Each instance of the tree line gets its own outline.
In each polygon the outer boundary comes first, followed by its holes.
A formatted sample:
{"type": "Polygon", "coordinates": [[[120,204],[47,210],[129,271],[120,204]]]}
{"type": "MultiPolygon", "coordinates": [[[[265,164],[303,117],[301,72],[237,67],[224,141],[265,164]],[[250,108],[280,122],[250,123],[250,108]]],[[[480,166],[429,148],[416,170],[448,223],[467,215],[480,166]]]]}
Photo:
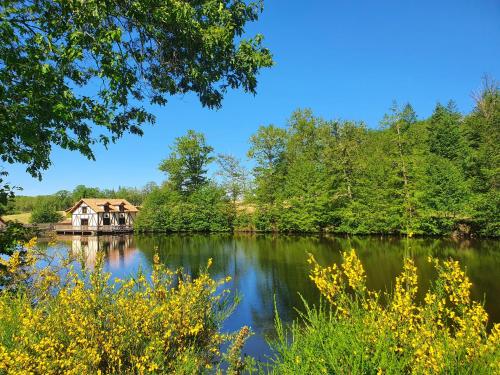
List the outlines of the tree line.
{"type": "Polygon", "coordinates": [[[241,230],[250,231],[409,234],[443,235],[453,233],[498,236],[500,232],[498,183],[499,157],[500,93],[497,85],[488,82],[481,93],[477,95],[475,108],[466,115],[461,114],[451,101],[446,105],[438,103],[430,117],[419,120],[411,105],[394,105],[384,117],[378,129],[370,129],[362,121],[340,120],[326,120],[314,115],[310,109],[299,109],[292,114],[285,126],[263,125],[250,137],[248,156],[254,163],[254,169],[248,171],[241,161],[232,155],[216,154],[203,135],[192,130],[175,141],[167,158],[158,166],[166,175],[166,181],[160,186],[150,182],[142,188],[101,189],[79,185],[72,191],[63,190],[51,195],[30,197],[17,196],[2,207],[4,213],[31,212],[66,209],[82,198],[122,198],[143,207],[136,221],[138,231],[224,231],[241,230]],[[217,163],[216,173],[209,178],[208,170],[211,163],[217,163]]]}
{"type": "Polygon", "coordinates": [[[125,199],[135,205],[140,205],[148,194],[157,187],[156,183],[150,182],[141,188],[129,187],[120,187],[117,189],[101,189],[97,187],[91,187],[83,185],[77,185],[72,191],[66,190],[61,190],[53,194],[45,195],[29,196],[17,195],[8,201],[6,205],[0,206],[0,213],[7,214],[14,214],[26,212],[32,212],[50,207],[52,211],[62,211],[69,208],[82,198],[107,198],[111,199],[116,198],[125,199]]]}
{"type": "Polygon", "coordinates": [[[452,233],[498,236],[500,232],[498,182],[499,160],[500,90],[495,84],[487,83],[477,98],[474,110],[463,116],[451,101],[446,105],[438,103],[430,117],[420,120],[410,104],[399,106],[394,104],[377,129],[370,129],[363,122],[346,120],[326,120],[314,115],[310,109],[294,111],[285,127],[261,126],[251,138],[248,155],[256,164],[250,173],[231,155],[214,155],[203,134],[192,131],[177,139],[168,158],[159,165],[167,176],[166,183],[147,196],[136,223],[138,230],[169,231],[223,231],[238,230],[290,232],[313,232],[407,234],[443,235],[452,233]],[[216,160],[220,169],[213,178],[207,178],[207,166],[216,160]]]}

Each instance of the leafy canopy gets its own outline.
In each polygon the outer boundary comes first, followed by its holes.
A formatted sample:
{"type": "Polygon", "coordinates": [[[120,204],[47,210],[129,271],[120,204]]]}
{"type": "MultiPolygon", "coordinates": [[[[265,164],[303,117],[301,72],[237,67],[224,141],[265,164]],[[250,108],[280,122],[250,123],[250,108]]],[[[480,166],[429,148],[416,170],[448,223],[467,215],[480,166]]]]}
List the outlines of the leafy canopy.
{"type": "Polygon", "coordinates": [[[238,199],[241,199],[248,185],[248,173],[244,166],[242,165],[240,160],[234,156],[229,154],[219,154],[217,158],[217,163],[219,167],[217,174],[222,180],[222,185],[231,199],[234,205],[238,199]]]}
{"type": "Polygon", "coordinates": [[[77,150],[90,159],[94,159],[92,145],[96,143],[108,144],[115,141],[125,133],[142,134],[141,125],[155,122],[154,116],[145,108],[146,104],[166,104],[168,95],[195,93],[204,107],[219,108],[227,88],[242,88],[247,92],[256,93],[256,75],[261,68],[272,66],[271,52],[262,46],[262,35],[247,39],[242,37],[248,22],[255,21],[262,10],[262,2],[249,3],[239,0],[201,0],[191,1],[169,0],[92,0],[88,1],[66,0],[41,0],[37,1],[5,0],[0,7],[0,124],[0,157],[3,162],[27,164],[27,170],[32,176],[41,178],[41,172],[50,166],[50,150],[54,145],[71,150],[77,150]]]}
{"type": "Polygon", "coordinates": [[[207,183],[207,166],[215,159],[211,155],[213,148],[206,144],[205,136],[190,129],[186,135],[176,138],[172,151],[166,160],[161,162],[159,169],[167,173],[170,181],[176,191],[189,194],[194,192],[207,183]]]}

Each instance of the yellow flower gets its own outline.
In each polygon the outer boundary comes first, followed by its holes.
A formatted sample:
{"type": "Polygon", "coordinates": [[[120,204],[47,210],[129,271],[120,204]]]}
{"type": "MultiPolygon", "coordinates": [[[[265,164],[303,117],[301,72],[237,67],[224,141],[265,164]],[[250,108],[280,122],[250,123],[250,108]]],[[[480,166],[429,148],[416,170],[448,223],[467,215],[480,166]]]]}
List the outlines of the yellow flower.
{"type": "Polygon", "coordinates": [[[359,318],[363,325],[362,338],[369,353],[378,350],[379,342],[388,339],[394,342],[391,348],[397,356],[404,356],[408,364],[406,372],[428,374],[447,372],[446,367],[451,363],[459,363],[466,368],[473,363],[479,364],[486,363],[492,373],[500,373],[500,324],[496,324],[488,335],[487,330],[488,315],[481,304],[472,300],[470,295],[471,283],[456,261],[450,260],[440,261],[429,256],[428,260],[437,268],[438,279],[432,289],[425,292],[423,303],[417,300],[418,284],[417,269],[412,259],[405,259],[402,273],[396,277],[394,290],[386,295],[388,301],[382,305],[379,301],[379,292],[366,290],[364,270],[354,251],[344,254],[344,259],[340,269],[335,264],[322,268],[311,255],[307,261],[312,265],[310,277],[316,285],[321,293],[337,310],[336,319],[348,319],[349,324],[359,318]],[[358,294],[349,292],[348,287],[364,293],[358,294]]]}
{"type": "MultiPolygon", "coordinates": [[[[143,275],[123,282],[118,279],[111,281],[108,273],[102,271],[102,259],[99,266],[87,273],[88,283],[82,281],[82,276],[70,270],[65,283],[60,284],[55,293],[45,293],[46,284],[53,285],[55,275],[50,268],[33,268],[31,277],[41,281],[33,284],[33,291],[38,298],[35,304],[26,293],[19,298],[8,293],[0,294],[0,372],[8,374],[31,373],[112,373],[127,373],[134,370],[140,373],[173,373],[180,357],[201,369],[221,356],[219,349],[225,342],[232,340],[231,336],[218,334],[217,314],[223,313],[217,288],[226,280],[215,281],[204,271],[195,279],[179,271],[179,283],[175,284],[174,272],[157,263],[153,270],[157,282],[152,283],[143,275]],[[9,341],[9,346],[2,346],[4,337],[9,341]],[[193,335],[204,339],[193,341],[193,335]],[[44,298],[38,299],[41,294],[44,298]]],[[[9,260],[13,271],[21,261],[19,255],[15,255],[9,260]]]]}
{"type": "Polygon", "coordinates": [[[364,269],[359,259],[356,254],[354,248],[349,253],[345,252],[343,254],[343,262],[342,266],[344,273],[347,278],[350,287],[356,291],[364,291],[366,288],[365,284],[366,282],[366,277],[364,269]]]}

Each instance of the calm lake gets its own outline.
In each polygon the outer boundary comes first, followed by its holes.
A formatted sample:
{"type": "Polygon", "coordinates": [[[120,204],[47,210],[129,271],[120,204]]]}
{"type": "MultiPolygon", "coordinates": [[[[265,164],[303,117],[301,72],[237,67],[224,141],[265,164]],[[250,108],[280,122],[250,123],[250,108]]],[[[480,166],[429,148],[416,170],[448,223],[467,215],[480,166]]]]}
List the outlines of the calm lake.
{"type": "Polygon", "coordinates": [[[284,322],[290,322],[299,315],[294,308],[303,309],[301,295],[311,304],[319,302],[319,294],[308,277],[309,267],[306,261],[309,252],[313,254],[320,264],[340,262],[340,251],[355,248],[366,270],[369,289],[389,290],[397,274],[401,271],[404,256],[414,257],[418,268],[421,295],[435,276],[435,272],[427,261],[429,255],[439,258],[453,258],[459,260],[473,282],[473,297],[484,302],[491,322],[500,322],[500,242],[495,240],[407,239],[388,237],[351,237],[264,235],[131,235],[115,237],[91,237],[71,236],[59,237],[54,249],[76,253],[84,251],[90,265],[94,261],[96,252],[103,251],[106,255],[106,269],[116,277],[123,278],[135,274],[140,268],[149,273],[155,251],[159,253],[161,260],[171,268],[182,267],[195,276],[200,267],[205,266],[209,258],[213,259],[212,273],[214,277],[232,276],[232,280],[226,287],[241,295],[241,301],[233,315],[226,321],[225,329],[231,331],[237,330],[244,325],[249,325],[255,333],[244,348],[246,353],[264,361],[270,353],[266,341],[274,333],[274,299],[280,316],[284,322]]]}

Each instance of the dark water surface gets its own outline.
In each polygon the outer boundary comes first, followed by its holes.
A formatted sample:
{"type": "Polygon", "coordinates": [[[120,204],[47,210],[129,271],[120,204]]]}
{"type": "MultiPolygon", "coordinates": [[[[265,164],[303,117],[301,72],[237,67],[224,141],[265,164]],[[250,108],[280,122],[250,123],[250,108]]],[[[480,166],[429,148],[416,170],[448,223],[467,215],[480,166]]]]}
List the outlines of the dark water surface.
{"type": "Polygon", "coordinates": [[[500,322],[500,242],[495,240],[407,239],[384,237],[355,237],[351,238],[319,236],[251,235],[131,235],[115,237],[92,237],[70,236],[60,237],[55,247],[77,253],[84,250],[89,263],[94,262],[96,251],[104,251],[106,255],[106,269],[116,277],[126,277],[135,274],[140,267],[146,272],[150,272],[154,254],[158,252],[162,261],[172,268],[182,267],[195,276],[200,268],[206,265],[209,258],[213,259],[212,273],[214,277],[232,276],[232,281],[226,286],[241,295],[242,299],[233,315],[226,321],[225,329],[231,331],[237,330],[244,325],[249,325],[255,333],[245,346],[245,352],[263,361],[270,354],[265,337],[272,337],[274,330],[274,299],[280,316],[284,322],[290,322],[299,315],[294,308],[302,309],[303,305],[300,294],[311,304],[319,302],[319,294],[308,277],[309,267],[307,263],[308,252],[312,253],[321,265],[341,261],[340,251],[355,248],[367,272],[367,282],[370,289],[389,290],[402,269],[403,259],[406,255],[413,257],[418,268],[421,297],[435,275],[433,268],[426,260],[429,255],[442,259],[450,257],[459,260],[473,282],[472,293],[474,298],[484,302],[491,322],[500,322]]]}

